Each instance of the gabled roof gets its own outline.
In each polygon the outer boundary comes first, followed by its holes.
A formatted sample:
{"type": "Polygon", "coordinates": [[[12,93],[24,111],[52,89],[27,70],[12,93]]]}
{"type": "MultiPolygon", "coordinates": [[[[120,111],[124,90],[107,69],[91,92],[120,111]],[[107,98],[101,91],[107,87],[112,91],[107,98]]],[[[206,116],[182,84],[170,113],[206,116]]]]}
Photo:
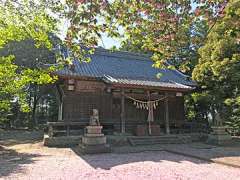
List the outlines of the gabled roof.
{"type": "Polygon", "coordinates": [[[191,90],[195,85],[195,83],[189,79],[189,77],[180,72],[176,70],[163,69],[159,69],[152,67],[153,61],[149,58],[152,56],[148,55],[138,54],[127,52],[117,51],[119,52],[112,52],[108,50],[102,49],[96,49],[94,54],[90,56],[92,61],[88,63],[75,60],[73,61],[74,69],[71,69],[66,67],[56,73],[60,76],[83,77],[97,78],[102,80],[107,83],[113,84],[124,85],[144,86],[157,87],[165,87],[169,88],[191,90]],[[157,73],[161,73],[161,77],[157,78],[157,73]]]}

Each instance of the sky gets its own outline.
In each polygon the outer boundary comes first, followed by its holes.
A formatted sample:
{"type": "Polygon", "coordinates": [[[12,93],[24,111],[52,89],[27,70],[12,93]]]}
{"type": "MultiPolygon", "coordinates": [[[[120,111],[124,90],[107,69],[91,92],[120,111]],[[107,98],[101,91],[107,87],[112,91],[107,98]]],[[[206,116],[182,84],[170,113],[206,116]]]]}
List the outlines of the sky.
{"type": "MultiPolygon", "coordinates": [[[[102,40],[99,40],[99,46],[103,47],[104,48],[109,49],[114,46],[118,47],[116,48],[120,47],[120,42],[119,40],[108,37],[106,34],[102,34],[102,40]]],[[[61,30],[58,35],[61,39],[64,39],[67,31],[67,29],[69,25],[70,24],[66,21],[68,20],[62,20],[60,24],[59,25],[59,29],[61,29],[61,30]]]]}
{"type": "Polygon", "coordinates": [[[108,37],[107,36],[103,34],[102,37],[102,41],[99,42],[99,46],[103,47],[104,48],[109,49],[114,46],[118,47],[116,48],[120,47],[120,42],[118,40],[108,37]]]}

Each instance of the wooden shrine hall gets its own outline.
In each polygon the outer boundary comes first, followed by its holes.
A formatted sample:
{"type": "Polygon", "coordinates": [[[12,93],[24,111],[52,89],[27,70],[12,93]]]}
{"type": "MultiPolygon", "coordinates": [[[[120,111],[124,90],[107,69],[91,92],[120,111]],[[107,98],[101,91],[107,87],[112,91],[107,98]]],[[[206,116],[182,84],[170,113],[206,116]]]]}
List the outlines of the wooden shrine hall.
{"type": "Polygon", "coordinates": [[[91,57],[91,62],[87,63],[74,60],[73,65],[65,68],[57,72],[59,79],[56,84],[59,100],[59,108],[58,123],[71,125],[71,127],[80,126],[83,128],[88,124],[93,109],[97,109],[99,113],[100,122],[103,127],[103,131],[108,134],[119,133],[128,133],[134,135],[158,135],[161,133],[169,134],[172,129],[180,128],[184,123],[185,119],[184,114],[184,95],[190,92],[194,89],[195,83],[189,79],[190,78],[177,70],[159,69],[152,67],[153,62],[148,55],[138,54],[127,52],[113,52],[99,48],[95,52],[91,57]],[[160,78],[156,77],[160,74],[160,78]]]}

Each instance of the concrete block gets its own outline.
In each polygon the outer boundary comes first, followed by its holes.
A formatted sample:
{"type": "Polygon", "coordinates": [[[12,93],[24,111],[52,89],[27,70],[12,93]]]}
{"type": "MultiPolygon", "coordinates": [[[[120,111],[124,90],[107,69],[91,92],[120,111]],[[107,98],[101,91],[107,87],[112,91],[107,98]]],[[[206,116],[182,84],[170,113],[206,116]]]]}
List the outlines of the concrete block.
{"type": "Polygon", "coordinates": [[[89,145],[93,145],[106,144],[106,137],[105,136],[95,137],[90,137],[84,136],[82,139],[82,143],[85,144],[89,145]]]}

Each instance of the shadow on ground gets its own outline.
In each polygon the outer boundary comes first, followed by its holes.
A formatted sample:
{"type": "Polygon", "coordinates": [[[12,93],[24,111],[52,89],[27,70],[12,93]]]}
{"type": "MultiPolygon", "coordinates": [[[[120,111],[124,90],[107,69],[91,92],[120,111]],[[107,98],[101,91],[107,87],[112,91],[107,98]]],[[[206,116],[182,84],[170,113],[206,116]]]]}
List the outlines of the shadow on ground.
{"type": "Polygon", "coordinates": [[[72,149],[80,158],[85,160],[89,165],[96,169],[99,168],[103,169],[108,170],[116,166],[126,164],[133,164],[139,162],[144,162],[148,161],[155,162],[168,161],[180,163],[184,161],[188,161],[194,164],[209,164],[210,162],[194,158],[190,158],[186,156],[178,155],[164,151],[148,151],[140,152],[115,154],[117,153],[94,154],[88,155],[84,154],[84,155],[80,153],[77,147],[72,148],[72,149]],[[132,154],[133,156],[130,155],[132,154]]]}
{"type": "MultiPolygon", "coordinates": [[[[116,166],[126,164],[133,164],[139,162],[161,162],[166,161],[180,163],[187,161],[194,164],[210,164],[212,159],[221,159],[221,160],[240,165],[240,144],[235,146],[228,147],[224,147],[208,145],[200,142],[199,143],[181,144],[166,144],[143,147],[134,147],[130,146],[120,147],[114,147],[115,151],[117,149],[119,153],[114,152],[114,153],[91,155],[82,155],[79,151],[78,147],[72,147],[71,149],[77,156],[85,161],[94,168],[109,169],[116,166]],[[131,156],[125,152],[134,152],[139,154],[131,156]],[[147,153],[143,153],[143,151],[147,151],[147,153]]],[[[8,132],[0,133],[0,147],[3,147],[0,150],[0,176],[6,176],[13,172],[20,172],[24,171],[23,165],[34,163],[35,159],[39,156],[44,156],[41,154],[19,153],[11,146],[13,145],[29,143],[31,144],[42,141],[43,136],[43,132],[38,132],[22,131],[12,132],[8,132]]]]}
{"type": "Polygon", "coordinates": [[[32,131],[16,130],[13,130],[9,131],[4,131],[0,132],[0,145],[9,146],[20,144],[33,143],[41,142],[43,139],[43,131],[32,131]]]}
{"type": "Polygon", "coordinates": [[[20,153],[16,150],[12,148],[11,147],[11,146],[24,144],[33,144],[39,142],[41,142],[43,138],[43,132],[41,131],[30,131],[16,130],[13,130],[9,131],[1,131],[0,134],[0,177],[8,176],[9,174],[14,173],[19,173],[24,172],[24,165],[34,163],[34,158],[37,157],[42,156],[38,154],[24,153],[20,153]]]}
{"type": "Polygon", "coordinates": [[[34,159],[35,157],[39,157],[39,155],[35,154],[24,153],[20,153],[12,149],[9,149],[5,147],[1,146],[0,147],[0,177],[8,176],[9,174],[14,173],[22,173],[24,172],[24,168],[23,165],[34,163],[34,159]]]}
{"type": "MultiPolygon", "coordinates": [[[[169,161],[180,163],[183,161],[188,161],[194,164],[208,164],[213,162],[230,166],[240,168],[240,143],[236,143],[231,146],[219,146],[209,145],[204,143],[198,142],[199,143],[179,144],[164,144],[156,146],[134,147],[130,146],[125,148],[121,153],[115,153],[95,155],[89,155],[81,154],[77,146],[72,148],[72,149],[78,156],[86,161],[90,165],[95,168],[110,169],[115,166],[121,165],[122,164],[126,164],[138,162],[150,161],[154,162],[169,161]],[[125,156],[126,152],[143,153],[143,151],[148,151],[148,154],[155,153],[157,156],[146,156],[146,153],[139,156],[125,156]],[[158,157],[158,151],[160,155],[158,157]]],[[[124,147],[114,147],[118,151],[124,147]]]]}

